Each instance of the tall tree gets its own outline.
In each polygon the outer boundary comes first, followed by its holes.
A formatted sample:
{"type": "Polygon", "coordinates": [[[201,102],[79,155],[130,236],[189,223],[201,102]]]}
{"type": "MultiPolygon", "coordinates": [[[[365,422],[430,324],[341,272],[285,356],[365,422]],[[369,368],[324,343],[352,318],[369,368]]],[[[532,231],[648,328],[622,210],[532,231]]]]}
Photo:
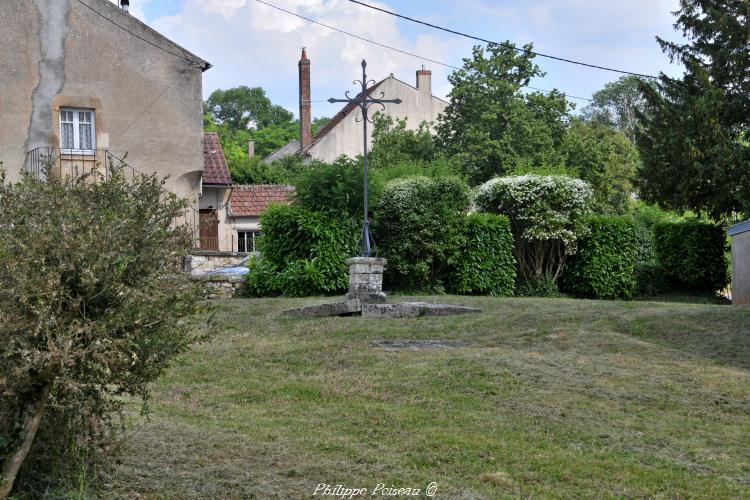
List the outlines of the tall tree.
{"type": "Polygon", "coordinates": [[[463,67],[448,76],[451,84],[450,103],[443,114],[437,127],[438,141],[449,156],[460,164],[472,183],[477,184],[497,175],[509,172],[520,166],[528,170],[532,167],[562,164],[560,149],[569,118],[570,107],[563,94],[556,91],[544,94],[538,92],[525,94],[522,90],[533,78],[545,75],[533,61],[532,46],[527,44],[521,53],[509,42],[501,45],[493,44],[486,47],[475,46],[471,58],[464,59],[463,67]]]}
{"type": "Polygon", "coordinates": [[[685,64],[685,74],[677,80],[661,74],[655,90],[646,85],[641,86],[647,101],[646,112],[638,114],[645,126],[637,138],[643,161],[640,185],[642,197],[672,208],[705,211],[718,218],[738,211],[750,215],[750,147],[746,140],[750,123],[750,3],[746,0],[681,0],[675,28],[682,31],[687,43],[669,42],[657,37],[658,42],[671,59],[685,64]]]}
{"type": "Polygon", "coordinates": [[[233,130],[252,128],[261,129],[268,126],[282,124],[293,121],[293,114],[281,106],[272,104],[262,88],[256,87],[239,86],[225,90],[217,89],[210,95],[205,104],[206,111],[210,112],[218,123],[226,124],[233,130]]]}
{"type": "Polygon", "coordinates": [[[594,194],[594,207],[599,213],[622,214],[627,212],[631,204],[631,196],[634,190],[633,185],[634,179],[639,163],[639,156],[635,145],[627,139],[623,133],[599,122],[588,122],[577,119],[572,122],[565,140],[566,164],[570,173],[590,184],[594,194]]]}
{"type": "Polygon", "coordinates": [[[602,89],[593,94],[593,102],[582,109],[582,117],[588,121],[602,123],[623,133],[633,144],[636,140],[637,113],[644,111],[646,104],[646,100],[641,89],[642,80],[634,76],[624,76],[615,81],[607,83],[602,89]]]}

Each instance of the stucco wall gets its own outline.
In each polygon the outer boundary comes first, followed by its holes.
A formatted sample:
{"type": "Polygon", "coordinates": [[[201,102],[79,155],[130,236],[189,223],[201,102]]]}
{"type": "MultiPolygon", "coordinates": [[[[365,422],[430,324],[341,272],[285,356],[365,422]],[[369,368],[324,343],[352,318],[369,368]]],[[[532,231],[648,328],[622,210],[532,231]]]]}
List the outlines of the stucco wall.
{"type": "Polygon", "coordinates": [[[732,236],[732,304],[750,304],[750,231],[746,231],[732,236]]]}
{"type": "MultiPolygon", "coordinates": [[[[59,147],[59,108],[67,106],[95,109],[97,148],[107,148],[119,158],[127,154],[128,163],[138,170],[170,177],[166,188],[182,196],[197,200],[202,169],[202,73],[204,65],[196,58],[183,59],[160,50],[124,31],[74,0],[1,0],[0,5],[0,59],[4,66],[0,76],[0,155],[10,180],[17,179],[27,151],[37,147],[59,147]]],[[[172,52],[183,54],[181,50],[106,0],[87,0],[90,5],[121,26],[172,52]]]]}
{"type": "MultiPolygon", "coordinates": [[[[380,111],[399,119],[408,118],[407,129],[417,129],[423,121],[436,122],[440,113],[442,113],[447,105],[445,101],[432,96],[430,86],[422,84],[419,89],[390,76],[373,92],[372,97],[380,97],[380,92],[384,93],[383,99],[391,99],[400,98],[403,102],[399,104],[386,104],[384,112],[380,106],[371,106],[371,114],[380,111]]],[[[334,160],[342,154],[352,157],[363,154],[363,146],[362,123],[355,121],[360,114],[359,108],[351,112],[335,127],[319,141],[311,147],[310,153],[313,158],[329,162],[334,160]]],[[[368,137],[371,146],[372,125],[368,129],[368,137]]]]}

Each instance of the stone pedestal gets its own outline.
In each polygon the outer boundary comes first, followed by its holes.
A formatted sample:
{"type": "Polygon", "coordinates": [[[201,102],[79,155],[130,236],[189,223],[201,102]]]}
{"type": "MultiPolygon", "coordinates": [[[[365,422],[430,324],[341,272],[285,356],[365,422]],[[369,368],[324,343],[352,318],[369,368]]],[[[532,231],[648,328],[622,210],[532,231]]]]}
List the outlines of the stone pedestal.
{"type": "Polygon", "coordinates": [[[382,258],[368,257],[357,257],[346,260],[349,267],[349,288],[346,298],[350,300],[358,299],[362,302],[385,302],[386,296],[382,290],[383,276],[383,272],[386,265],[386,259],[382,258]]]}

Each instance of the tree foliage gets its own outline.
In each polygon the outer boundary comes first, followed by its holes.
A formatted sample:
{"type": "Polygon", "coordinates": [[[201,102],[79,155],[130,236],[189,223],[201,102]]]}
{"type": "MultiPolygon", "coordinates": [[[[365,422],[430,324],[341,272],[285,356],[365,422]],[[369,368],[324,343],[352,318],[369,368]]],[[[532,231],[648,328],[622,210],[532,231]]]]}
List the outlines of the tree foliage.
{"type": "Polygon", "coordinates": [[[485,48],[475,46],[471,58],[464,59],[463,67],[448,76],[452,87],[450,101],[437,126],[438,142],[447,155],[458,163],[472,184],[478,184],[495,176],[509,173],[519,166],[527,168],[563,164],[561,149],[569,117],[570,107],[563,94],[556,91],[545,94],[538,92],[525,93],[521,90],[528,86],[532,78],[543,76],[543,72],[533,63],[532,45],[524,46],[524,51],[518,52],[513,44],[493,44],[485,48]]]}
{"type": "MultiPolygon", "coordinates": [[[[323,212],[339,217],[353,218],[359,220],[363,218],[364,206],[364,172],[361,160],[353,160],[345,156],[341,156],[332,163],[314,161],[304,169],[294,181],[296,191],[295,200],[301,205],[312,211],[323,212]]],[[[380,178],[375,172],[371,172],[369,176],[368,188],[369,196],[369,207],[375,206],[383,189],[383,184],[380,178]]]]}
{"type": "Polygon", "coordinates": [[[260,218],[263,232],[259,242],[261,257],[250,262],[247,280],[248,289],[252,295],[263,296],[271,295],[302,296],[337,293],[346,290],[348,283],[348,269],[345,260],[355,255],[359,239],[359,224],[350,218],[339,218],[327,213],[312,211],[302,205],[270,205],[260,218]]]}
{"type": "Polygon", "coordinates": [[[638,125],[638,113],[644,113],[646,108],[646,100],[640,87],[644,82],[636,76],[627,75],[613,82],[606,83],[604,88],[593,93],[593,102],[582,109],[581,115],[585,121],[603,124],[624,134],[629,141],[636,143],[636,129],[638,125]]]}
{"type": "Polygon", "coordinates": [[[632,218],[623,216],[598,216],[585,218],[589,230],[588,235],[584,236],[579,243],[577,253],[567,262],[562,278],[562,288],[577,295],[602,299],[625,299],[632,298],[636,291],[637,284],[635,270],[637,254],[637,241],[632,218]]]}
{"type": "Polygon", "coordinates": [[[245,130],[249,128],[255,128],[259,129],[274,125],[285,124],[293,120],[293,115],[280,105],[273,105],[263,89],[259,87],[240,86],[224,90],[218,89],[211,93],[205,104],[205,110],[212,114],[218,124],[227,124],[231,130],[245,130]]]}
{"type": "Polygon", "coordinates": [[[646,112],[639,115],[644,125],[637,138],[643,161],[640,186],[642,197],[671,208],[704,211],[718,218],[736,211],[750,213],[750,146],[746,140],[750,122],[750,51],[747,44],[750,39],[750,6],[746,0],[681,0],[675,26],[687,39],[687,43],[671,42],[658,38],[658,42],[671,59],[684,63],[685,72],[682,78],[675,79],[661,74],[655,90],[644,84],[642,88],[647,101],[646,112]]]}
{"type": "Polygon", "coordinates": [[[129,183],[116,167],[107,180],[84,176],[61,180],[51,176],[46,183],[27,174],[15,185],[0,178],[0,402],[0,461],[3,471],[0,498],[8,494],[21,463],[28,462],[18,479],[27,490],[43,482],[53,472],[59,475],[80,473],[84,456],[89,464],[100,440],[111,427],[122,407],[124,394],[148,398],[148,384],[163,372],[171,360],[199,338],[192,327],[192,317],[200,310],[199,291],[180,270],[182,256],[190,249],[192,235],[188,228],[175,225],[186,209],[186,203],[162,191],[163,182],[153,176],[137,176],[129,183]]]}
{"type": "Polygon", "coordinates": [[[370,165],[375,169],[406,163],[417,164],[427,164],[435,160],[438,155],[438,150],[436,146],[434,137],[430,130],[430,125],[426,122],[422,122],[416,130],[407,129],[407,119],[395,119],[388,115],[376,113],[373,120],[374,124],[372,136],[373,145],[370,154],[370,165]]]}
{"type": "Polygon", "coordinates": [[[588,182],[594,192],[595,208],[599,213],[620,214],[627,213],[630,207],[636,173],[639,166],[639,157],[637,149],[623,134],[601,123],[593,122],[588,123],[580,120],[574,120],[567,132],[565,143],[565,151],[567,168],[570,173],[588,182]]]}

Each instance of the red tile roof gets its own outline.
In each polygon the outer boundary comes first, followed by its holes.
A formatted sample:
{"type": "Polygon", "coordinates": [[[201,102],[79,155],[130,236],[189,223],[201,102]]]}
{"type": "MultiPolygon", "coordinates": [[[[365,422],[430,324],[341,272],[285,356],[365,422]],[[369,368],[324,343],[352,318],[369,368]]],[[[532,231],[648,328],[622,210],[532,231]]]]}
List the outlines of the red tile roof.
{"type": "Polygon", "coordinates": [[[232,180],[217,133],[210,132],[203,135],[203,149],[204,167],[202,177],[204,185],[232,185],[232,180]]]}
{"type": "MultiPolygon", "coordinates": [[[[330,120],[326,124],[319,128],[312,140],[310,145],[305,148],[301,153],[308,153],[311,147],[314,145],[327,134],[336,126],[351,112],[358,106],[353,103],[348,103],[330,120]]],[[[369,94],[378,88],[387,79],[384,79],[376,83],[367,89],[367,93],[369,94]]],[[[360,91],[356,98],[361,98],[361,93],[360,91]]]]}
{"type": "Polygon", "coordinates": [[[240,185],[234,187],[230,198],[229,211],[230,216],[237,217],[241,217],[245,216],[252,217],[258,216],[272,203],[288,203],[295,191],[294,187],[285,185],[240,185]]]}

